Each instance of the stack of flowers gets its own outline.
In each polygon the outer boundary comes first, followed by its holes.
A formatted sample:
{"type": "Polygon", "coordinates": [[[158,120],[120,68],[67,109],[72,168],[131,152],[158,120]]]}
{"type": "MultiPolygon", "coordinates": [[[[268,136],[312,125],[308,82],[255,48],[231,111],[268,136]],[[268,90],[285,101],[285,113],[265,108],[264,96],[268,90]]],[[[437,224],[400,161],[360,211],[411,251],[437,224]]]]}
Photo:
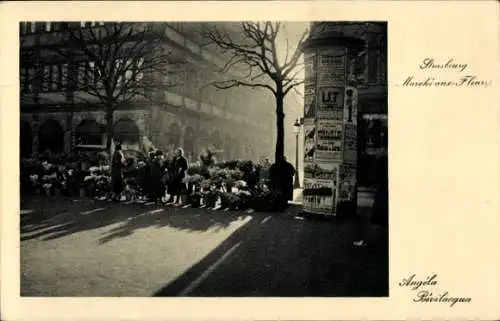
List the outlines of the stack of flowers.
{"type": "Polygon", "coordinates": [[[40,187],[40,183],[38,174],[34,174],[30,175],[30,181],[32,185],[33,190],[38,191],[38,190],[40,187]]]}
{"type": "Polygon", "coordinates": [[[53,173],[49,175],[47,174],[42,177],[42,187],[46,193],[49,196],[53,194],[58,179],[57,172],[53,172],[53,173]]]}
{"type": "Polygon", "coordinates": [[[90,196],[94,196],[98,198],[103,198],[109,192],[110,188],[111,181],[110,172],[110,165],[103,165],[101,166],[96,166],[90,167],[89,171],[89,175],[84,178],[85,188],[87,192],[90,196]]]}

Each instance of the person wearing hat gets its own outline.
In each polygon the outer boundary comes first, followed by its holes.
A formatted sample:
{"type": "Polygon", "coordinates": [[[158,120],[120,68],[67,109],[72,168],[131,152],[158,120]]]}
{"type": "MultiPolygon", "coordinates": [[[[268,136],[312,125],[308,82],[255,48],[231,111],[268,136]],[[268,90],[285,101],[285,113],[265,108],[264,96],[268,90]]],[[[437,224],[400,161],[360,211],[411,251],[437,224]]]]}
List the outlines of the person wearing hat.
{"type": "Polygon", "coordinates": [[[121,149],[122,149],[120,144],[117,144],[112,158],[111,172],[112,192],[112,197],[113,201],[119,201],[121,197],[122,189],[123,191],[124,183],[122,173],[125,161],[125,158],[123,154],[121,149]]]}
{"type": "Polygon", "coordinates": [[[163,174],[163,170],[161,160],[160,160],[163,154],[160,150],[152,153],[151,167],[150,176],[151,200],[157,204],[160,204],[162,201],[162,197],[164,196],[165,190],[162,178],[163,174]]]}

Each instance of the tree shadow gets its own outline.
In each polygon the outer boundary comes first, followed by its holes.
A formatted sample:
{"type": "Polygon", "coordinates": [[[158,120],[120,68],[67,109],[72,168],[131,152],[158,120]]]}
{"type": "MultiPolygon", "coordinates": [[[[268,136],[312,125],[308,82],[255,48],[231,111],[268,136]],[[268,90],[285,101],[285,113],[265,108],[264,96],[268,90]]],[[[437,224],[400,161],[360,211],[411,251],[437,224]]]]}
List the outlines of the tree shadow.
{"type": "Polygon", "coordinates": [[[298,221],[293,219],[273,216],[269,219],[257,214],[251,221],[240,228],[208,255],[178,278],[153,294],[153,296],[230,297],[388,297],[388,246],[373,247],[361,250],[352,246],[356,233],[356,227],[352,222],[312,220],[298,221]]]}
{"type": "Polygon", "coordinates": [[[230,224],[246,215],[244,212],[210,212],[204,209],[190,209],[174,208],[158,209],[158,208],[140,214],[130,218],[123,224],[107,232],[107,234],[100,238],[99,243],[102,244],[109,242],[117,238],[129,236],[139,229],[152,227],[161,228],[166,226],[180,230],[191,231],[206,231],[210,229],[214,232],[218,232],[222,229],[226,229],[230,224]]]}
{"type": "Polygon", "coordinates": [[[21,242],[40,237],[45,241],[57,239],[77,233],[100,228],[121,222],[121,225],[113,228],[99,239],[99,243],[103,244],[118,238],[129,236],[139,229],[151,227],[163,228],[167,226],[186,231],[206,231],[210,229],[216,231],[227,228],[232,222],[247,214],[243,212],[211,212],[205,209],[195,208],[184,209],[176,207],[148,206],[141,204],[116,204],[104,202],[96,202],[93,206],[81,208],[74,208],[72,212],[48,217],[36,214],[32,217],[27,216],[21,223],[21,242]],[[90,209],[89,213],[82,216],[82,212],[90,209]]]}

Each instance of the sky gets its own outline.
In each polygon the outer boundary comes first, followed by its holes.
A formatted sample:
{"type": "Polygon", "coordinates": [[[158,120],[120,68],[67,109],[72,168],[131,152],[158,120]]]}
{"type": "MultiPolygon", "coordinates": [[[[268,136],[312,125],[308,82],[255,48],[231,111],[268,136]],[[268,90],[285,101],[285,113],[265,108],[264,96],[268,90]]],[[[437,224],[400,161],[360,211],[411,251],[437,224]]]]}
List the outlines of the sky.
{"type": "MultiPolygon", "coordinates": [[[[293,53],[304,32],[309,29],[309,22],[286,22],[282,28],[280,34],[278,38],[278,42],[282,47],[278,54],[278,59],[284,59],[286,55],[287,41],[288,38],[288,46],[289,54],[293,53]]],[[[298,86],[297,89],[302,95],[303,92],[303,86],[298,86]]],[[[297,78],[303,78],[303,72],[297,78]]],[[[302,57],[298,62],[302,63],[302,57]]]]}
{"type": "MultiPolygon", "coordinates": [[[[285,135],[286,139],[285,144],[285,153],[289,161],[295,166],[295,141],[290,139],[293,132],[293,125],[296,119],[303,116],[303,97],[292,91],[289,94],[295,95],[297,103],[287,104],[293,97],[288,97],[285,101],[285,135]]],[[[304,32],[309,29],[309,22],[287,22],[282,29],[280,34],[278,40],[282,47],[279,53],[282,53],[277,58],[285,59],[287,43],[286,39],[288,39],[288,48],[291,54],[296,47],[304,32]]],[[[303,178],[303,138],[302,133],[299,139],[299,169],[300,177],[303,178]]],[[[299,93],[303,96],[304,87],[301,85],[296,88],[299,93]]],[[[303,78],[304,76],[303,72],[296,78],[303,78]]],[[[303,63],[302,57],[298,62],[303,63]]]]}

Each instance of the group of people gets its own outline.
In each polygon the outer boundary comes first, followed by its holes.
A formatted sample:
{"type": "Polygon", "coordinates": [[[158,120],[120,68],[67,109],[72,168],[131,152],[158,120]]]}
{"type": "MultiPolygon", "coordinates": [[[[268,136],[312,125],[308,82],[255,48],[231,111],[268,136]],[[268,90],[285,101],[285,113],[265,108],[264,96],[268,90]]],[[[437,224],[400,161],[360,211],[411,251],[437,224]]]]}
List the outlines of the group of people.
{"type": "MultiPolygon", "coordinates": [[[[181,196],[187,191],[186,186],[183,181],[188,167],[187,159],[182,155],[184,154],[182,148],[177,148],[174,153],[174,157],[166,157],[160,149],[149,153],[149,157],[145,169],[148,175],[145,175],[145,181],[141,184],[146,195],[149,201],[159,204],[163,202],[163,198],[166,192],[171,196],[165,203],[181,204],[181,196]]],[[[125,186],[123,178],[123,172],[126,162],[121,146],[117,144],[112,158],[111,169],[112,197],[113,201],[119,201],[125,186]]]]}

